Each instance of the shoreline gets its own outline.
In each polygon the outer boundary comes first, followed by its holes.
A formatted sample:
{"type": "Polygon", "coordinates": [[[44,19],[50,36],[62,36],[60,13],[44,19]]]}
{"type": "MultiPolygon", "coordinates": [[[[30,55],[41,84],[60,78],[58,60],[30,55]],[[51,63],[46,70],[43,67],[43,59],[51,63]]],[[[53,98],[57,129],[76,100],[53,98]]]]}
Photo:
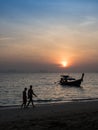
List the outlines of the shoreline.
{"type": "MultiPolygon", "coordinates": [[[[88,102],[72,102],[56,104],[37,105],[36,106],[35,108],[32,108],[32,106],[29,107],[24,109],[18,108],[0,109],[0,129],[6,130],[6,124],[7,126],[7,130],[16,130],[16,125],[20,130],[25,129],[26,129],[30,130],[31,128],[35,130],[38,128],[39,130],[42,129],[47,129],[48,127],[52,129],[53,128],[58,129],[62,127],[63,124],[63,128],[65,128],[72,129],[72,125],[75,130],[76,130],[76,126],[80,126],[81,124],[81,129],[83,129],[85,130],[86,124],[88,121],[88,127],[93,127],[92,129],[98,128],[98,101],[92,101],[88,102]],[[94,124],[96,125],[92,126],[90,126],[94,124]]],[[[79,127],[78,128],[79,130],[79,127]]]]}
{"type": "MultiPolygon", "coordinates": [[[[50,105],[57,104],[61,105],[59,104],[65,104],[69,103],[67,104],[72,103],[77,103],[81,102],[79,103],[84,102],[98,102],[98,98],[91,98],[87,99],[75,99],[67,101],[54,102],[44,103],[46,102],[42,103],[33,103],[37,106],[45,106],[50,105]]],[[[19,106],[19,104],[17,105],[3,105],[5,106],[1,105],[0,108],[0,110],[3,109],[18,108],[22,107],[21,106],[21,103],[19,106]]],[[[30,106],[31,106],[31,105],[30,104],[30,106]]]]}

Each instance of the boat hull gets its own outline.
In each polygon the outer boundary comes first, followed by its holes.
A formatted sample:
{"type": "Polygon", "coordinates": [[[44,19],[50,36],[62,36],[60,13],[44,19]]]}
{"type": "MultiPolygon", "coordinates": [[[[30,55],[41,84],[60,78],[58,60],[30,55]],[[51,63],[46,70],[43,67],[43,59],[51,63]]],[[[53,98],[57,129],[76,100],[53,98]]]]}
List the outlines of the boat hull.
{"type": "Polygon", "coordinates": [[[60,85],[67,86],[80,86],[82,81],[80,78],[79,80],[77,80],[69,82],[64,82],[60,83],[60,85]]]}
{"type": "Polygon", "coordinates": [[[83,73],[81,78],[76,80],[71,81],[65,80],[64,82],[60,81],[60,85],[67,86],[76,86],[80,87],[81,83],[82,82],[84,77],[84,73],[83,73]]]}

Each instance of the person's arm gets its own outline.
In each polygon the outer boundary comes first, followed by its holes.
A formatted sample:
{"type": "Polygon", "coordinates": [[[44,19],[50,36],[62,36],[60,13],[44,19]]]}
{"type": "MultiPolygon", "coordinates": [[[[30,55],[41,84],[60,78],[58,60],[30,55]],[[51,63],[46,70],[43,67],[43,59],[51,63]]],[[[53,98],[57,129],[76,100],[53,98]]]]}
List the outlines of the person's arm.
{"type": "Polygon", "coordinates": [[[33,92],[33,94],[36,98],[38,96],[33,92]]]}

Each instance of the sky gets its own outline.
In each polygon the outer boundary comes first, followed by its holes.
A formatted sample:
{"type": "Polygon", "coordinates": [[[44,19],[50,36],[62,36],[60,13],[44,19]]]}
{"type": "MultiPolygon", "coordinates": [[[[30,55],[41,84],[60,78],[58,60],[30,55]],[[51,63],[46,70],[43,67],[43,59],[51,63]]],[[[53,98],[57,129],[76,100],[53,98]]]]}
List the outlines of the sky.
{"type": "Polygon", "coordinates": [[[98,72],[98,0],[0,0],[0,72],[8,72],[12,71],[19,72],[63,72],[61,71],[70,72],[98,72]],[[62,62],[66,62],[67,65],[64,68],[62,62]]]}

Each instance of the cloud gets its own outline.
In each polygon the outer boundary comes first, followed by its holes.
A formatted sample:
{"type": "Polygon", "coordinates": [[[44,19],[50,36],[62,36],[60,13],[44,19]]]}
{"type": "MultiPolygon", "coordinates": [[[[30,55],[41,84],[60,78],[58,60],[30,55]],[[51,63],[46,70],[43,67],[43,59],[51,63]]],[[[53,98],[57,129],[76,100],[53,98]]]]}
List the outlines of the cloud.
{"type": "Polygon", "coordinates": [[[11,40],[12,40],[12,37],[0,37],[0,41],[11,40]]]}
{"type": "Polygon", "coordinates": [[[96,18],[87,16],[88,17],[84,18],[84,22],[83,20],[79,25],[83,27],[86,26],[91,26],[96,24],[97,23],[97,19],[96,18]]]}

